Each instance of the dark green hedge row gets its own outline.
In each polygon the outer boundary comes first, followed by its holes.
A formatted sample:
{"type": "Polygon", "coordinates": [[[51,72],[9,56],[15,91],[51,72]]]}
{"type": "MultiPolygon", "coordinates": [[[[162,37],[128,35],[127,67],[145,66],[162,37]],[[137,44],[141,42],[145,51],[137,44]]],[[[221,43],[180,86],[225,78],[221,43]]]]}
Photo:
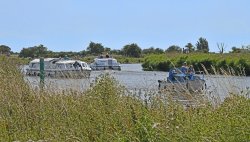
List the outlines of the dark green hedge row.
{"type": "Polygon", "coordinates": [[[238,54],[234,53],[222,54],[209,54],[199,53],[195,54],[170,54],[152,55],[146,56],[142,65],[142,66],[144,70],[167,71],[174,67],[181,67],[181,66],[183,62],[187,62],[189,66],[190,65],[193,65],[196,71],[204,71],[204,67],[208,72],[213,74],[216,73],[221,73],[224,69],[227,73],[231,74],[240,75],[245,75],[249,76],[250,74],[250,54],[244,53],[238,54]]]}

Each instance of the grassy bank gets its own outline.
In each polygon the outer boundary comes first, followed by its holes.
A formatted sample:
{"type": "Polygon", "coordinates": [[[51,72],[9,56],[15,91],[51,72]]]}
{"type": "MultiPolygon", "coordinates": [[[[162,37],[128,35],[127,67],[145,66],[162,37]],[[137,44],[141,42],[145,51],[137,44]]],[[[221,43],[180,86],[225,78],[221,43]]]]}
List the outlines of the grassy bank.
{"type": "Polygon", "coordinates": [[[166,102],[164,94],[158,96],[149,92],[148,95],[150,99],[146,102],[139,99],[131,94],[131,95],[110,76],[106,75],[99,78],[93,88],[84,93],[73,91],[66,91],[60,92],[32,90],[25,82],[22,75],[15,67],[16,61],[0,57],[0,133],[0,141],[25,141],[32,140],[36,141],[40,140],[51,141],[130,141],[156,142],[189,141],[250,141],[250,100],[245,97],[241,97],[236,94],[230,96],[225,102],[214,107],[208,102],[203,103],[202,107],[185,109],[181,106],[172,101],[166,102]]]}
{"type": "Polygon", "coordinates": [[[203,70],[202,64],[208,70],[211,74],[213,71],[212,67],[214,67],[217,69],[222,69],[230,71],[234,70],[233,74],[241,74],[250,75],[250,54],[248,53],[242,53],[236,54],[238,53],[217,54],[206,54],[202,53],[190,54],[182,54],[174,53],[172,54],[152,55],[145,57],[145,59],[142,65],[145,71],[146,70],[150,70],[169,71],[173,66],[178,67],[180,67],[185,60],[188,64],[192,64],[194,67],[196,71],[203,70]]]}

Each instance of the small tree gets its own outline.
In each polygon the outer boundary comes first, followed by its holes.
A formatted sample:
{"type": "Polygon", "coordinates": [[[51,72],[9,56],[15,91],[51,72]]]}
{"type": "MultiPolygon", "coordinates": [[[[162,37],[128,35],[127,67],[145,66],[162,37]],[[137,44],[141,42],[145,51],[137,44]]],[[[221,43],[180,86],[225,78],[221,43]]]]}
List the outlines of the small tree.
{"type": "Polygon", "coordinates": [[[193,47],[192,43],[189,43],[186,45],[185,46],[188,50],[190,52],[194,51],[194,45],[193,47]]]}
{"type": "Polygon", "coordinates": [[[102,54],[103,51],[104,53],[104,48],[102,44],[100,43],[98,43],[90,42],[89,46],[87,47],[87,51],[91,54],[95,55],[102,54]]]}
{"type": "Polygon", "coordinates": [[[154,47],[150,47],[150,48],[143,49],[142,52],[144,54],[150,54],[154,53],[155,50],[154,47]]]}
{"type": "Polygon", "coordinates": [[[0,45],[0,54],[9,54],[11,52],[11,48],[5,45],[0,45]]]}
{"type": "Polygon", "coordinates": [[[48,51],[47,52],[47,47],[43,46],[45,45],[39,44],[41,45],[25,48],[23,48],[20,52],[19,56],[22,57],[33,57],[31,58],[37,57],[44,56],[46,55],[48,51]]]}
{"type": "Polygon", "coordinates": [[[122,50],[122,51],[125,56],[134,57],[140,57],[141,55],[142,50],[141,49],[137,44],[133,43],[131,44],[125,45],[122,50]]]}
{"type": "Polygon", "coordinates": [[[208,53],[209,52],[209,48],[208,41],[204,38],[200,37],[196,44],[197,51],[202,52],[208,53]]]}
{"type": "Polygon", "coordinates": [[[164,50],[159,48],[157,48],[153,51],[155,52],[153,53],[160,54],[164,53],[164,50]]]}
{"type": "Polygon", "coordinates": [[[122,54],[121,50],[114,49],[110,51],[110,54],[122,55],[122,54]]]}
{"type": "Polygon", "coordinates": [[[164,53],[164,50],[159,48],[149,47],[151,48],[143,49],[142,52],[144,54],[160,54],[164,53]]]}
{"type": "Polygon", "coordinates": [[[219,50],[220,54],[223,54],[225,50],[226,47],[225,47],[224,43],[219,43],[221,44],[217,43],[217,46],[219,50]]]}
{"type": "Polygon", "coordinates": [[[165,52],[182,52],[182,48],[178,47],[180,46],[175,45],[171,45],[165,52]]]}
{"type": "Polygon", "coordinates": [[[230,53],[240,53],[241,51],[241,49],[234,46],[233,48],[232,46],[232,52],[230,53]]]}

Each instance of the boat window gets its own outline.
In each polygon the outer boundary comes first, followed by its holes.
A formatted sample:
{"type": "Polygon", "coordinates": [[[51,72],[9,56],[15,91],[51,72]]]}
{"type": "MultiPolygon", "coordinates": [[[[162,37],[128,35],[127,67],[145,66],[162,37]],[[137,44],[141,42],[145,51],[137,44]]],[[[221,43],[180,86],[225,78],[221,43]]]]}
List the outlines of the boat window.
{"type": "Polygon", "coordinates": [[[62,69],[66,68],[65,67],[64,64],[57,64],[57,68],[62,69]]]}
{"type": "Polygon", "coordinates": [[[88,66],[84,63],[82,63],[82,67],[86,67],[88,66]]]}
{"type": "Polygon", "coordinates": [[[68,69],[72,69],[73,68],[73,64],[66,64],[66,68],[68,69]]]}
{"type": "Polygon", "coordinates": [[[107,60],[100,60],[96,63],[99,65],[103,66],[107,64],[107,62],[106,64],[107,60]]]}
{"type": "Polygon", "coordinates": [[[32,63],[31,67],[34,68],[39,68],[39,64],[37,63],[32,63]]]}
{"type": "Polygon", "coordinates": [[[116,64],[117,62],[117,60],[113,60],[113,63],[116,64]]]}

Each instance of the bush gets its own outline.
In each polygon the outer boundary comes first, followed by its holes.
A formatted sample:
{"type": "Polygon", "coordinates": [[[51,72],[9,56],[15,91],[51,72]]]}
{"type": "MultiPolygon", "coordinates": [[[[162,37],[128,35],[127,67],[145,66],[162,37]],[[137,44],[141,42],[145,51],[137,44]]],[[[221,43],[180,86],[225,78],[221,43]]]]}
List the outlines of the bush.
{"type": "Polygon", "coordinates": [[[235,53],[233,54],[210,54],[198,53],[195,53],[191,54],[168,54],[154,55],[146,56],[142,66],[144,70],[153,70],[168,71],[174,66],[178,67],[182,66],[183,62],[186,62],[193,65],[195,70],[200,71],[204,71],[203,66],[206,68],[209,73],[214,73],[213,67],[218,70],[222,69],[225,70],[233,71],[233,70],[238,74],[239,74],[243,75],[243,68],[244,70],[244,75],[248,75],[250,75],[250,54],[241,54],[239,55],[235,53]]]}

